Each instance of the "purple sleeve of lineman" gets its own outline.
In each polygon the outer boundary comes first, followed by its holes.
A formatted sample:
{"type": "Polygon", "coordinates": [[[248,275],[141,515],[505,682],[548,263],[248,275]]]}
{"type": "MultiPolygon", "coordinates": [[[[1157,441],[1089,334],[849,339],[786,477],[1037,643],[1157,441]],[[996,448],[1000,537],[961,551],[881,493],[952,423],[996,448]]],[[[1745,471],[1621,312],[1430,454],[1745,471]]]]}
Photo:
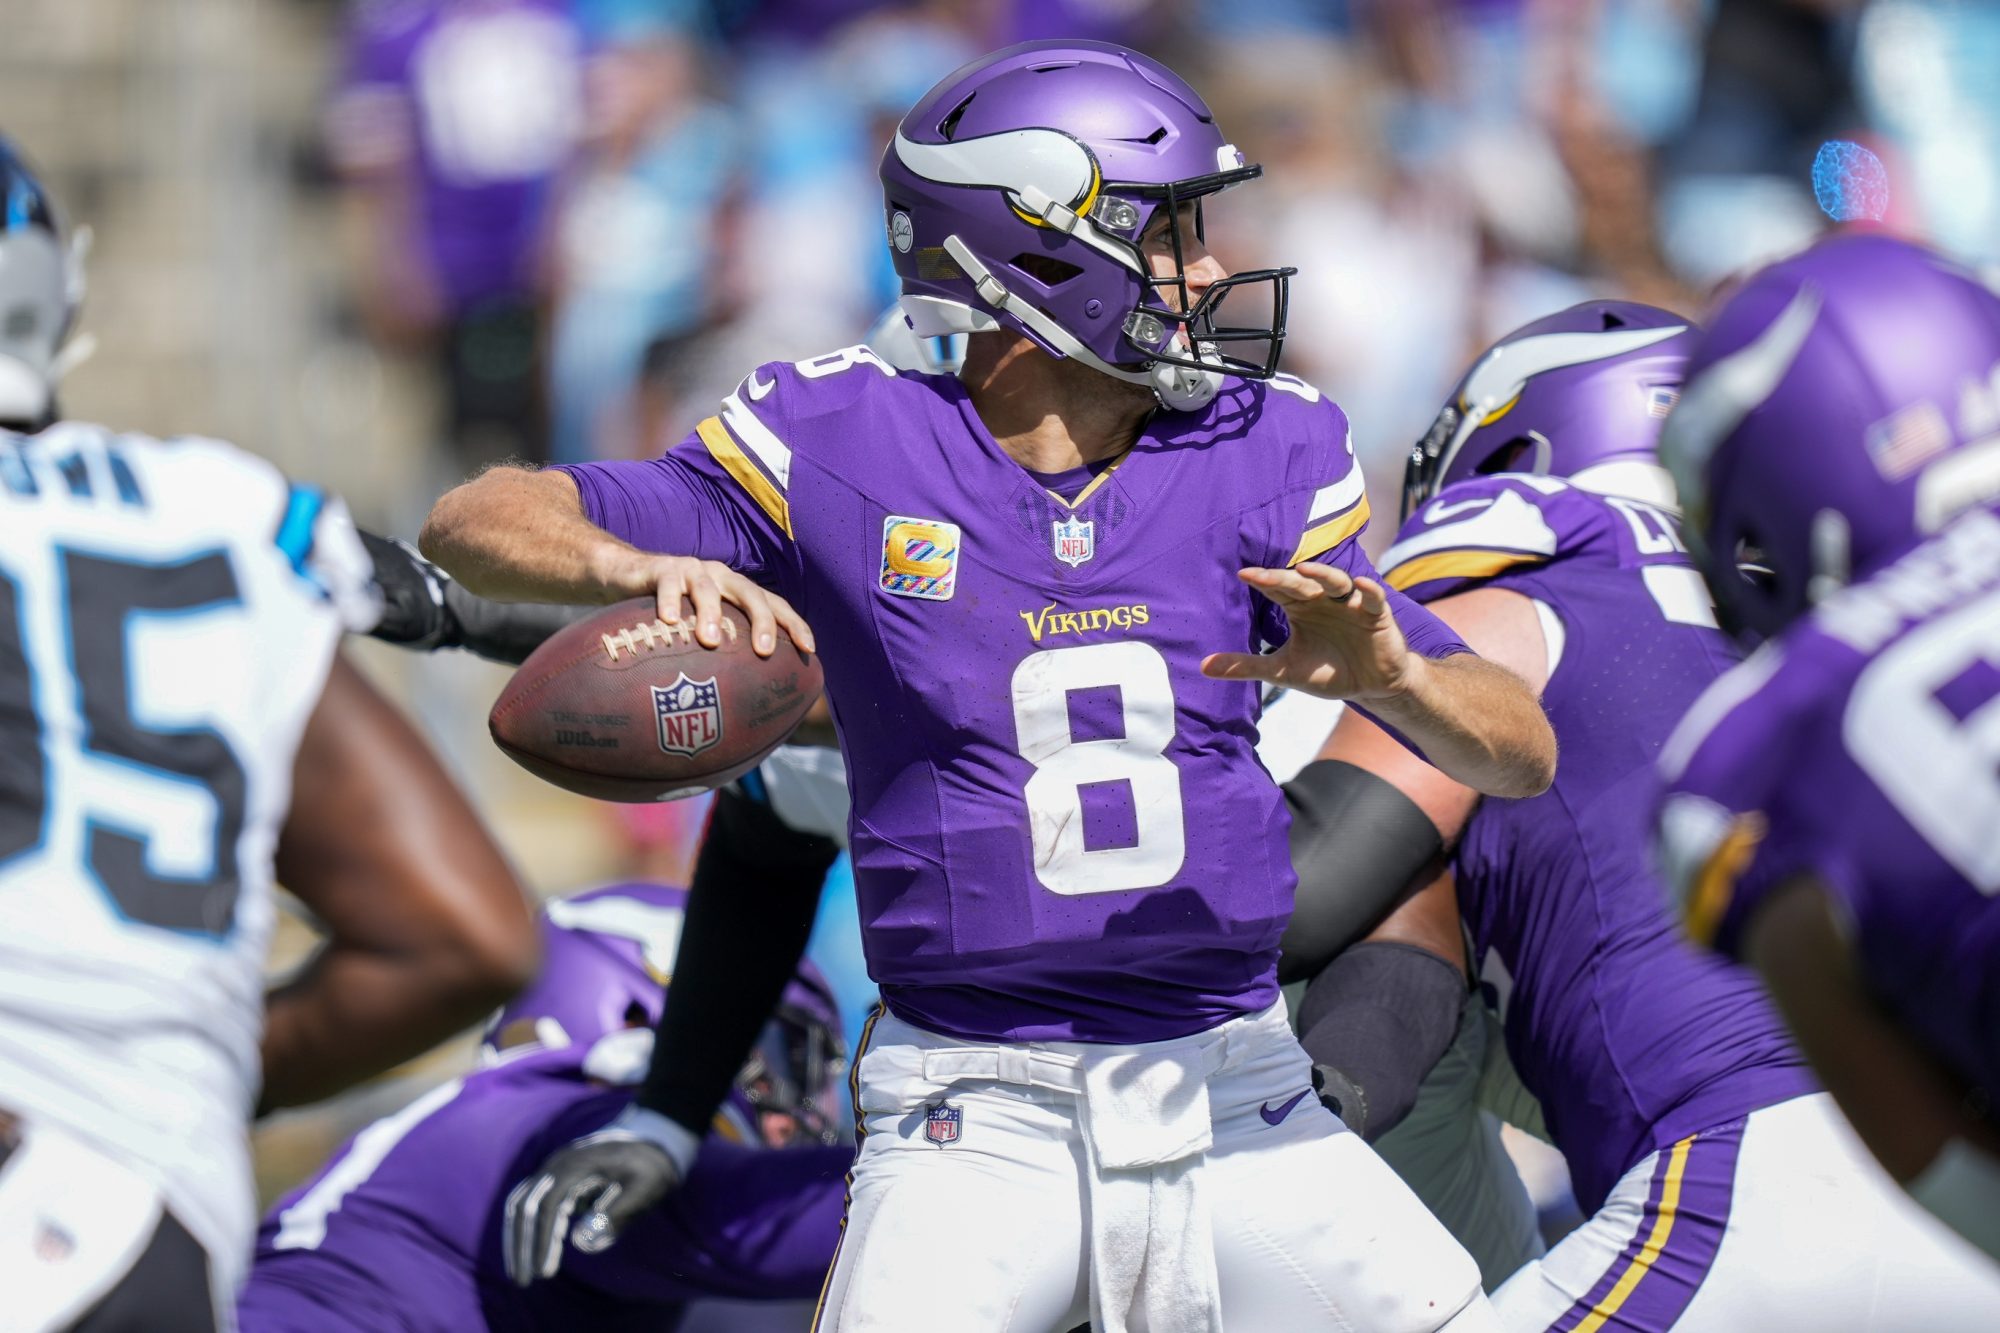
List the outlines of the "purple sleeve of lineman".
{"type": "MultiPolygon", "coordinates": [[[[1354,577],[1372,579],[1383,587],[1392,613],[1412,651],[1426,658],[1437,659],[1471,651],[1468,645],[1444,622],[1428,609],[1386,583],[1358,541],[1350,539],[1317,559],[1354,577]]],[[[1262,637],[1275,648],[1289,638],[1289,623],[1282,609],[1260,599],[1262,637]]]]}
{"type": "Polygon", "coordinates": [[[596,526],[642,550],[718,561],[790,598],[797,586],[798,560],[796,544],[754,504],[742,502],[740,488],[718,465],[698,436],[692,434],[678,446],[658,458],[563,465],[556,469],[570,476],[577,487],[585,516],[596,526]]]}
{"type": "Polygon", "coordinates": [[[616,1245],[597,1255],[568,1254],[562,1271],[578,1282],[624,1300],[655,1304],[711,1297],[771,1300],[810,1299],[819,1292],[838,1240],[852,1150],[845,1147],[769,1150],[710,1140],[706,1143],[685,1184],[661,1207],[645,1215],[616,1245]]]}

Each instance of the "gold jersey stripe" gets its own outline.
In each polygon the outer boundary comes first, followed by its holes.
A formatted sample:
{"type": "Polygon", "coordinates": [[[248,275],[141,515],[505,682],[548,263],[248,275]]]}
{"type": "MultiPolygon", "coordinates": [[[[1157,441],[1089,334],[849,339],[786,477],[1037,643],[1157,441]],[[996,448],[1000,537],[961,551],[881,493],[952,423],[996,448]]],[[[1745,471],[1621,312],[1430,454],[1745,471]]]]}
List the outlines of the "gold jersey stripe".
{"type": "Polygon", "coordinates": [[[1751,811],[1737,816],[1724,836],[1697,872],[1684,914],[1686,932],[1695,942],[1704,946],[1712,945],[1734,895],[1736,886],[1766,834],[1766,823],[1760,812],[1751,811]]]}
{"type": "Polygon", "coordinates": [[[1485,578],[1519,565],[1545,562],[1549,557],[1545,554],[1456,549],[1443,551],[1409,560],[1390,569],[1385,575],[1387,583],[1400,591],[1424,582],[1445,578],[1485,578]]]}
{"type": "Polygon", "coordinates": [[[1696,1136],[1691,1135],[1673,1145],[1655,1223],[1642,1248],[1611,1289],[1576,1326],[1575,1333],[1594,1333],[1614,1317],[1652,1267],[1668,1241],[1676,1220],[1683,1177],[1689,1153],[1696,1136]]]}
{"type": "Polygon", "coordinates": [[[745,453],[719,417],[711,416],[698,423],[697,432],[712,455],[758,504],[789,538],[793,536],[787,500],[769,479],[745,453]]]}
{"type": "Polygon", "coordinates": [[[1343,513],[1307,529],[1288,564],[1293,566],[1326,553],[1361,530],[1370,519],[1370,507],[1365,493],[1354,505],[1343,513]]]}
{"type": "Polygon", "coordinates": [[[1084,486],[1074,498],[1066,498],[1056,492],[1045,487],[1045,492],[1072,510],[1080,506],[1104,484],[1130,456],[1129,449],[1113,460],[1084,486]]]}

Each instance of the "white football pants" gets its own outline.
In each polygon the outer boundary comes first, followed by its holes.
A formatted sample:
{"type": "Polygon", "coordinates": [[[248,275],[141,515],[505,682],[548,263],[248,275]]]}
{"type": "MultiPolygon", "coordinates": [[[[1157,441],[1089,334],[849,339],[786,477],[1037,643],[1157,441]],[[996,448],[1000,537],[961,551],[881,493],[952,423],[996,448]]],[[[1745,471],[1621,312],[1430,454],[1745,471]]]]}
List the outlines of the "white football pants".
{"type": "Polygon", "coordinates": [[[1601,1209],[1542,1258],[1521,1269],[1493,1297],[1507,1330],[1656,1333],[1669,1329],[1729,1333],[1798,1329],[1824,1333],[1882,1333],[1886,1330],[1965,1331],[2000,1329],[2000,1269],[1907,1198],[1867,1152],[1826,1093],[1789,1100],[1652,1153],[1623,1176],[1601,1209]]]}
{"type": "Polygon", "coordinates": [[[881,1013],[872,1022],[854,1073],[861,1133],[843,1236],[815,1328],[825,1333],[1065,1333],[1090,1318],[1098,1333],[1281,1333],[1328,1328],[1367,1333],[1497,1330],[1474,1263],[1375,1154],[1323,1107],[1310,1088],[1310,1065],[1279,1006],[1188,1039],[1134,1046],[970,1044],[928,1032],[881,1013]]]}
{"type": "MultiPolygon", "coordinates": [[[[20,1142],[0,1165],[0,1333],[45,1333],[66,1328],[96,1306],[131,1273],[159,1229],[166,1206],[158,1189],[148,1180],[55,1125],[39,1122],[22,1127],[20,1142]]],[[[189,1310],[161,1311],[158,1328],[201,1326],[234,1330],[233,1299],[216,1300],[216,1309],[200,1316],[189,1310]]],[[[211,1260],[206,1292],[231,1291],[211,1260]]]]}

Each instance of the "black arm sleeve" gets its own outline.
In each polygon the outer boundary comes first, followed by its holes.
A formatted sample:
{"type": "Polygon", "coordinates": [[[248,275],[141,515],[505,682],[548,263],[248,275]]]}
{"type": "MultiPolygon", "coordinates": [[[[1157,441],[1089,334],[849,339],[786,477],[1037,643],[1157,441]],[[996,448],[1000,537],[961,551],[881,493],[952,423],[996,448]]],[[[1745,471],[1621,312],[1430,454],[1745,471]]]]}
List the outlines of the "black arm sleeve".
{"type": "Polygon", "coordinates": [[[603,606],[497,602],[472,594],[455,581],[445,581],[444,600],[450,627],[450,644],[495,662],[517,665],[526,659],[542,642],[571,623],[602,611],[603,606]]]}
{"type": "Polygon", "coordinates": [[[1420,1084],[1452,1043],[1468,986],[1463,969],[1424,948],[1395,942],[1363,942],[1341,953],[1308,988],[1300,1007],[1301,1040],[1344,1122],[1371,1143],[1401,1121],[1416,1102],[1420,1084]]]}
{"type": "Polygon", "coordinates": [[[1352,764],[1322,759],[1308,765],[1283,789],[1291,814],[1290,852],[1299,880],[1294,913],[1281,941],[1280,980],[1287,983],[1316,977],[1341,950],[1365,935],[1422,876],[1440,866],[1444,846],[1436,827],[1421,809],[1393,785],[1352,764]]]}
{"type": "Polygon", "coordinates": [[[497,662],[516,666],[547,638],[574,621],[594,613],[601,607],[496,602],[468,592],[406,543],[363,530],[359,534],[372,559],[375,579],[384,599],[383,616],[370,634],[388,642],[423,652],[456,647],[497,662]]]}
{"type": "Polygon", "coordinates": [[[729,788],[717,793],[710,829],[696,862],[672,981],[658,1028],[652,1064],[637,1101],[699,1135],[704,1135],[803,956],[827,872],[839,853],[833,840],[791,829],[766,805],[729,788]]]}

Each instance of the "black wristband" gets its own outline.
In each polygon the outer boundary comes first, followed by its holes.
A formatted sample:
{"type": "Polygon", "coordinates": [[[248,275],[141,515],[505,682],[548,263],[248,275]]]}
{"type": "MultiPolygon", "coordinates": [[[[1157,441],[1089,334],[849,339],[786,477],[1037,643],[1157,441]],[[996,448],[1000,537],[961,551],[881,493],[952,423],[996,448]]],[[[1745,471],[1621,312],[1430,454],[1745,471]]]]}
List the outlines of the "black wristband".
{"type": "Polygon", "coordinates": [[[1294,912],[1281,941],[1280,980],[1288,983],[1316,976],[1343,949],[1364,936],[1421,877],[1441,865],[1443,839],[1429,817],[1394,785],[1355,765],[1332,759],[1312,762],[1283,788],[1291,814],[1290,849],[1299,881],[1294,912]]]}
{"type": "Polygon", "coordinates": [[[699,1136],[704,1135],[803,957],[826,873],[839,853],[833,840],[792,830],[766,805],[728,788],[717,794],[711,825],[696,862],[674,973],[658,1028],[652,1064],[637,1100],[699,1136]]]}
{"type": "Polygon", "coordinates": [[[1308,988],[1300,1007],[1301,1042],[1341,1101],[1341,1117],[1370,1143],[1400,1122],[1415,1104],[1420,1084],[1449,1047],[1458,1027],[1460,1009],[1469,988],[1460,967],[1420,947],[1390,942],[1363,942],[1341,953],[1308,988]]]}

